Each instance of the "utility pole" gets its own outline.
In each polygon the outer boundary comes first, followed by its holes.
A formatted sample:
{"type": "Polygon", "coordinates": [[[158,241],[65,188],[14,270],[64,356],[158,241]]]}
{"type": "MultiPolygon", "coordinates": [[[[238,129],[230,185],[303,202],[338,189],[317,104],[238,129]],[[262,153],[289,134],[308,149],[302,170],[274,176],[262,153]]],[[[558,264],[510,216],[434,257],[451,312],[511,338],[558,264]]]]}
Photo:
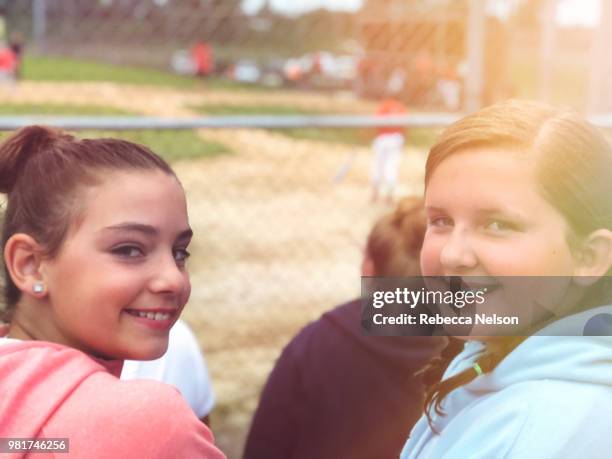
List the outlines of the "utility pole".
{"type": "Polygon", "coordinates": [[[33,41],[38,52],[42,52],[45,46],[46,26],[46,6],[47,8],[46,0],[34,0],[33,3],[32,15],[33,31],[33,41]]]}
{"type": "Polygon", "coordinates": [[[612,113],[612,62],[609,57],[609,48],[612,41],[612,3],[608,0],[603,0],[601,3],[601,12],[599,28],[594,33],[594,44],[592,56],[591,75],[589,93],[589,109],[591,113],[596,114],[612,113]]]}
{"type": "Polygon", "coordinates": [[[467,28],[466,53],[467,57],[468,69],[466,79],[466,84],[465,111],[469,113],[477,110],[481,107],[483,90],[483,64],[485,32],[485,0],[470,0],[467,28]]]}
{"type": "Polygon", "coordinates": [[[550,102],[551,98],[551,89],[553,77],[553,67],[554,63],[553,58],[555,50],[556,20],[556,0],[545,0],[539,13],[541,42],[540,49],[539,89],[539,97],[541,101],[550,102]]]}

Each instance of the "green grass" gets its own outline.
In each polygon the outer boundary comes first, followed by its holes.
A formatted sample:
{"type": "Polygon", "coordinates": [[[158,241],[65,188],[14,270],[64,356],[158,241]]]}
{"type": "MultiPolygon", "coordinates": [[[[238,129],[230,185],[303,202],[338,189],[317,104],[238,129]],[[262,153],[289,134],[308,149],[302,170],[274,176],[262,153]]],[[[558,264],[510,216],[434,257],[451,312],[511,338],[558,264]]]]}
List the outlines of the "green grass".
{"type": "MultiPolygon", "coordinates": [[[[224,145],[203,139],[192,130],[133,130],[128,131],[82,131],[75,134],[79,137],[95,138],[100,137],[115,137],[146,145],[161,156],[171,162],[176,160],[209,157],[231,152],[224,145]]],[[[135,114],[107,107],[88,106],[46,105],[31,105],[5,104],[0,106],[0,115],[7,116],[11,115],[20,116],[54,115],[63,116],[108,116],[117,115],[126,116],[135,114]]],[[[10,133],[1,133],[0,140],[6,138],[10,133]]]]}
{"type": "Polygon", "coordinates": [[[211,77],[203,79],[182,75],[151,68],[117,65],[89,60],[64,57],[25,55],[23,66],[23,79],[34,81],[69,82],[110,82],[124,84],[161,86],[182,90],[195,89],[203,87],[208,89],[231,90],[268,91],[271,89],[259,86],[245,84],[217,77],[211,77]]]}
{"type": "Polygon", "coordinates": [[[80,137],[90,138],[109,137],[114,137],[145,145],[170,162],[187,159],[196,159],[206,157],[213,157],[231,152],[227,147],[222,144],[202,139],[192,130],[175,130],[171,131],[149,130],[136,130],[134,131],[82,131],[76,134],[80,137]]]}
{"type": "MultiPolygon", "coordinates": [[[[291,128],[289,129],[272,129],[272,131],[297,139],[312,140],[339,143],[351,145],[368,145],[375,135],[375,129],[359,128],[291,128]]],[[[334,113],[322,111],[300,109],[284,105],[234,105],[205,104],[189,107],[201,114],[223,116],[286,115],[330,115],[334,113]]],[[[407,144],[423,148],[427,148],[432,145],[438,134],[437,130],[418,128],[412,128],[407,131],[407,144]]]]}
{"type": "Polygon", "coordinates": [[[283,105],[240,105],[208,104],[190,106],[190,108],[204,114],[211,115],[228,116],[251,115],[311,115],[324,114],[327,112],[311,110],[305,110],[283,105]]]}
{"type": "Polygon", "coordinates": [[[5,104],[0,104],[0,115],[7,116],[29,116],[33,115],[54,116],[120,116],[133,115],[134,113],[129,112],[111,107],[88,105],[81,105],[75,106],[51,104],[5,104]]]}
{"type": "Polygon", "coordinates": [[[180,89],[185,88],[190,89],[198,86],[199,80],[191,77],[178,75],[154,69],[114,65],[87,60],[61,57],[39,56],[26,55],[23,64],[23,76],[24,80],[45,81],[68,81],[72,82],[79,81],[100,81],[139,85],[145,85],[166,86],[180,89]]]}

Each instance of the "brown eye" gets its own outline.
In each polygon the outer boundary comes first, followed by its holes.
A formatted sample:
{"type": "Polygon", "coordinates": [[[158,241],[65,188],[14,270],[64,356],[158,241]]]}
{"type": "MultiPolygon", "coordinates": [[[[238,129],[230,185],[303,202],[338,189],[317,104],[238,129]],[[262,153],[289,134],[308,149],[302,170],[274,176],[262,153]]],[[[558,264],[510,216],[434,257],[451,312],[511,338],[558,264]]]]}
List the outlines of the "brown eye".
{"type": "Polygon", "coordinates": [[[121,257],[129,258],[133,258],[145,255],[144,253],[139,247],[131,245],[125,245],[127,246],[122,246],[112,249],[112,253],[121,257]]]}
{"type": "Polygon", "coordinates": [[[444,217],[440,216],[442,217],[437,217],[429,219],[428,224],[428,226],[437,227],[443,227],[452,226],[453,223],[451,218],[445,217],[444,217]]]}
{"type": "Polygon", "coordinates": [[[183,263],[189,258],[191,254],[185,249],[175,249],[173,252],[174,257],[176,262],[179,263],[183,263]]]}
{"type": "Polygon", "coordinates": [[[492,220],[486,224],[485,227],[487,230],[496,231],[494,232],[506,231],[510,231],[516,229],[515,225],[509,222],[502,220],[492,220]]]}

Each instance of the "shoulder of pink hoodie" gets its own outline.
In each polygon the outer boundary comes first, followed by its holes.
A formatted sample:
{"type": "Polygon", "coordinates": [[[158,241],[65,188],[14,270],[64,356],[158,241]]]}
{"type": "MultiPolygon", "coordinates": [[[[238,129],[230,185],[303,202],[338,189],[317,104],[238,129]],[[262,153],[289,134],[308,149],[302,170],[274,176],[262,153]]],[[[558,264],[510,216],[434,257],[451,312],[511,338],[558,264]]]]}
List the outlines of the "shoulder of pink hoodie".
{"type": "Polygon", "coordinates": [[[177,391],[172,387],[153,381],[121,381],[99,362],[82,352],[62,345],[39,341],[15,341],[0,346],[0,437],[68,438],[70,451],[67,457],[82,458],[193,458],[221,459],[225,457],[214,445],[211,432],[196,417],[177,391]]]}

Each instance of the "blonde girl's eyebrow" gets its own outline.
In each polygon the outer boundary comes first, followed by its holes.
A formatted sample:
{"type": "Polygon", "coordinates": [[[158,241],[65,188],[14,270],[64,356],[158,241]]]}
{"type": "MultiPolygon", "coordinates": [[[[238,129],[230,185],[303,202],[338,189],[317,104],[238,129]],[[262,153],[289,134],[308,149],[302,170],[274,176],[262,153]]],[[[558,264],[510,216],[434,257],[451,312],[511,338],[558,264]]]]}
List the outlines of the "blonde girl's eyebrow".
{"type": "Polygon", "coordinates": [[[509,209],[501,208],[482,208],[477,211],[478,214],[489,217],[491,216],[498,217],[503,217],[521,221],[525,219],[520,213],[513,211],[509,209]]]}
{"type": "MultiPolygon", "coordinates": [[[[479,215],[488,216],[503,216],[519,220],[523,220],[524,218],[522,214],[518,212],[511,210],[507,208],[497,207],[478,208],[475,212],[479,215]]],[[[425,206],[426,213],[438,213],[445,214],[446,210],[442,207],[430,206],[425,206]]]]}

